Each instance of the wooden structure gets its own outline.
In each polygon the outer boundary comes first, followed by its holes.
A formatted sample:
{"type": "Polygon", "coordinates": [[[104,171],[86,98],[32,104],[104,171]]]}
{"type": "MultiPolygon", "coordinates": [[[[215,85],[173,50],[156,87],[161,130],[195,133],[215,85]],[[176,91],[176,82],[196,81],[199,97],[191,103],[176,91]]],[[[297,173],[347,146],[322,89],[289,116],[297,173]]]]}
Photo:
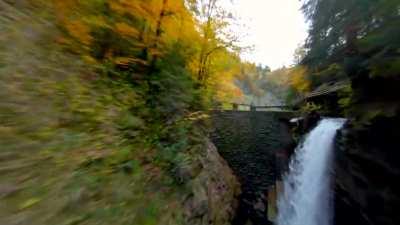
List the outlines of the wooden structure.
{"type": "Polygon", "coordinates": [[[307,102],[312,102],[317,101],[318,103],[319,99],[322,99],[331,96],[337,97],[337,95],[338,91],[342,90],[349,86],[350,85],[350,81],[346,79],[347,80],[334,81],[327,83],[325,83],[320,86],[311,92],[302,97],[299,98],[293,102],[293,107],[295,108],[307,102]]]}
{"type": "Polygon", "coordinates": [[[233,103],[225,103],[232,105],[231,110],[236,111],[271,111],[275,109],[282,110],[289,110],[298,109],[302,105],[308,102],[315,102],[319,104],[325,104],[324,101],[333,102],[337,102],[337,97],[338,99],[337,93],[350,85],[350,81],[346,78],[345,80],[333,81],[325,83],[320,86],[311,92],[304,96],[300,97],[296,100],[290,105],[274,105],[256,106],[251,104],[233,103]]]}
{"type": "Polygon", "coordinates": [[[306,95],[305,99],[310,99],[316,97],[329,94],[334,93],[347,87],[350,83],[348,80],[344,80],[344,81],[335,82],[327,83],[329,84],[319,86],[319,87],[312,92],[306,95]]]}

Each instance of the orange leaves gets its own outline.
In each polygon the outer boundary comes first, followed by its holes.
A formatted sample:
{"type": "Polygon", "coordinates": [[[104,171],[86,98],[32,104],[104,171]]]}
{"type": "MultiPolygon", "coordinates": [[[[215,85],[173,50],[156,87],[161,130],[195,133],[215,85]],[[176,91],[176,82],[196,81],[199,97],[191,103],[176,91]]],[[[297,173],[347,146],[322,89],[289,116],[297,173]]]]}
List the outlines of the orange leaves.
{"type": "Polygon", "coordinates": [[[238,98],[242,98],[244,95],[241,89],[239,88],[237,86],[233,92],[233,95],[238,98]]]}
{"type": "Polygon", "coordinates": [[[218,82],[218,83],[216,87],[214,87],[215,91],[215,97],[217,101],[224,102],[239,102],[243,99],[244,95],[242,91],[236,86],[232,80],[226,80],[221,82],[218,82]]]}
{"type": "Polygon", "coordinates": [[[134,27],[122,22],[120,22],[115,24],[115,31],[119,34],[123,36],[128,37],[138,38],[140,34],[140,32],[134,27]]]}
{"type": "Polygon", "coordinates": [[[79,20],[75,20],[66,23],[65,26],[70,35],[78,40],[82,43],[86,45],[89,45],[93,39],[91,35],[90,34],[90,28],[81,21],[79,20]]]}

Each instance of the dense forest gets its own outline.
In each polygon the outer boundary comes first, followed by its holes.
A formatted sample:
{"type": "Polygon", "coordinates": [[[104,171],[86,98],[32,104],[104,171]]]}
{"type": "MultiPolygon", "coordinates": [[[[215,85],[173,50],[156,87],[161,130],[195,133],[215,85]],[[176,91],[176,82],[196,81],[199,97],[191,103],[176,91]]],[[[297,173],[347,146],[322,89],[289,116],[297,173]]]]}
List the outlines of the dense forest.
{"type": "MultiPolygon", "coordinates": [[[[1,197],[0,210],[1,224],[100,224],[160,224],[180,224],[195,216],[193,212],[185,212],[193,191],[202,193],[207,186],[202,179],[193,180],[204,170],[201,166],[206,154],[205,124],[198,122],[217,101],[224,102],[241,96],[240,90],[233,84],[233,78],[240,69],[242,63],[238,55],[242,48],[237,45],[237,37],[229,34],[226,29],[234,18],[214,1],[155,0],[91,0],[83,1],[75,0],[51,1],[45,0],[23,1],[0,1],[1,56],[0,61],[1,105],[0,146],[1,176],[0,189],[1,197]]],[[[223,213],[216,212],[212,220],[219,220],[223,213]]]]}
{"type": "Polygon", "coordinates": [[[229,225],[234,217],[240,186],[226,162],[219,156],[209,138],[211,128],[210,113],[215,110],[231,110],[232,103],[254,105],[285,105],[300,117],[314,111],[324,116],[347,117],[349,121],[339,141],[343,149],[351,148],[349,155],[343,155],[342,162],[358,167],[348,170],[350,179],[337,179],[343,193],[359,196],[351,200],[362,209],[360,214],[368,216],[368,224],[396,224],[399,220],[395,210],[400,198],[396,181],[400,176],[398,145],[400,120],[400,6],[399,0],[304,0],[302,10],[310,26],[307,40],[295,50],[293,65],[273,70],[266,66],[243,60],[240,54],[250,48],[240,43],[241,35],[229,29],[239,19],[215,0],[0,0],[0,225],[29,224],[33,225],[54,224],[71,225],[86,224],[129,224],[142,225],[165,224],[206,224],[229,225]],[[313,91],[338,83],[346,85],[328,98],[306,100],[313,91]]]}

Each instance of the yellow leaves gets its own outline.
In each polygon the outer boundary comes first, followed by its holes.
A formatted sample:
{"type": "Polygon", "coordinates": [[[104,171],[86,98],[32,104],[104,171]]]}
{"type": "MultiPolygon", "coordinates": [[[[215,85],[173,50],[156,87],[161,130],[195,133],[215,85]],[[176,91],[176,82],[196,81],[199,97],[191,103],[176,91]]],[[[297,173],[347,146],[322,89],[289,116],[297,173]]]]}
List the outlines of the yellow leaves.
{"type": "Polygon", "coordinates": [[[170,12],[171,11],[175,13],[183,13],[187,12],[186,8],[183,2],[184,1],[178,0],[169,0],[168,3],[168,7],[170,12]]]}
{"type": "Polygon", "coordinates": [[[144,4],[140,1],[120,0],[111,0],[109,1],[108,1],[110,8],[117,13],[122,14],[128,13],[132,15],[140,17],[146,14],[146,11],[142,8],[142,4],[144,4]]]}
{"type": "MultiPolygon", "coordinates": [[[[73,19],[71,18],[74,14],[79,13],[75,10],[79,7],[79,3],[75,0],[69,0],[61,1],[53,0],[54,8],[59,24],[66,29],[70,36],[74,38],[83,44],[88,45],[92,42],[92,38],[90,35],[90,28],[80,19],[73,19]]],[[[60,37],[57,41],[62,44],[70,44],[70,41],[62,37],[60,37]]]]}
{"type": "Polygon", "coordinates": [[[119,34],[123,36],[130,37],[132,37],[137,38],[140,34],[140,33],[136,28],[129,25],[125,23],[121,22],[115,24],[115,31],[119,34]]]}
{"type": "Polygon", "coordinates": [[[67,19],[66,18],[77,4],[75,0],[61,0],[63,1],[57,0],[53,0],[54,5],[55,7],[56,15],[59,19],[63,20],[67,19]]]}
{"type": "Polygon", "coordinates": [[[199,33],[196,29],[196,25],[193,19],[192,15],[187,12],[183,12],[179,13],[174,12],[174,14],[169,16],[165,18],[165,20],[163,24],[164,36],[163,38],[168,42],[173,41],[177,41],[177,40],[188,43],[192,45],[196,43],[201,43],[201,37],[199,33]]]}
{"type": "MultiPolygon", "coordinates": [[[[199,35],[196,29],[196,25],[193,17],[184,4],[183,0],[168,0],[164,10],[166,10],[161,22],[162,33],[161,42],[170,43],[178,40],[190,43],[197,39],[199,35]]],[[[144,1],[120,0],[109,1],[109,3],[111,10],[120,15],[128,14],[133,16],[138,19],[143,20],[148,31],[143,36],[149,36],[150,32],[154,37],[160,17],[161,12],[163,9],[163,0],[148,0],[144,1]]],[[[116,31],[125,36],[132,36],[130,37],[138,36],[140,32],[139,32],[137,27],[134,28],[125,23],[116,25],[116,31]]],[[[148,37],[147,39],[151,40],[153,37],[148,37]]]]}
{"type": "Polygon", "coordinates": [[[22,210],[25,209],[29,208],[38,203],[42,200],[38,198],[32,198],[30,199],[29,199],[22,203],[19,208],[22,210]]]}
{"type": "Polygon", "coordinates": [[[109,23],[108,25],[106,18],[103,16],[94,16],[90,15],[86,18],[83,18],[83,21],[86,21],[84,22],[92,27],[109,27],[109,23]]]}
{"type": "Polygon", "coordinates": [[[150,0],[142,1],[138,0],[134,1],[130,0],[110,0],[109,3],[110,8],[115,12],[121,15],[125,14],[129,14],[137,18],[145,19],[151,26],[154,30],[156,24],[156,20],[161,10],[162,6],[162,0],[150,0]]]}
{"type": "Polygon", "coordinates": [[[214,90],[216,97],[217,101],[224,102],[241,101],[244,95],[240,89],[236,86],[235,81],[238,71],[240,71],[240,63],[234,64],[226,65],[226,67],[220,68],[216,71],[212,75],[209,80],[208,86],[214,90]]]}
{"type": "Polygon", "coordinates": [[[201,67],[207,68],[205,83],[210,92],[215,93],[219,99],[227,101],[240,98],[243,94],[233,81],[240,72],[240,59],[233,53],[229,52],[217,38],[214,24],[207,27],[207,38],[202,37],[201,24],[186,6],[184,0],[87,0],[83,1],[77,0],[54,0],[55,10],[59,20],[59,25],[65,28],[71,38],[66,37],[58,39],[58,43],[69,45],[78,52],[82,53],[84,61],[90,64],[100,63],[100,59],[112,62],[120,68],[126,68],[132,65],[148,65],[151,59],[157,59],[178,42],[184,47],[186,66],[195,78],[198,78],[198,72],[201,67]],[[207,60],[203,61],[199,60],[201,53],[207,60]],[[138,56],[145,51],[146,56],[138,56]]]}
{"type": "Polygon", "coordinates": [[[71,21],[65,24],[65,26],[70,35],[78,40],[82,43],[86,45],[89,45],[93,39],[91,35],[90,34],[90,28],[80,20],[73,20],[75,21],[71,21]]]}
{"type": "Polygon", "coordinates": [[[82,58],[84,61],[85,62],[92,65],[98,64],[97,63],[96,59],[95,59],[92,57],[88,55],[84,55],[82,58]]]}
{"type": "Polygon", "coordinates": [[[310,91],[311,85],[310,81],[307,78],[307,70],[305,67],[297,66],[299,67],[295,67],[291,73],[291,85],[298,91],[302,93],[304,93],[310,91]]]}
{"type": "Polygon", "coordinates": [[[236,102],[236,101],[240,102],[243,98],[244,96],[241,90],[235,85],[233,81],[226,80],[225,82],[218,83],[217,87],[215,91],[215,97],[217,101],[222,102],[236,102]]]}

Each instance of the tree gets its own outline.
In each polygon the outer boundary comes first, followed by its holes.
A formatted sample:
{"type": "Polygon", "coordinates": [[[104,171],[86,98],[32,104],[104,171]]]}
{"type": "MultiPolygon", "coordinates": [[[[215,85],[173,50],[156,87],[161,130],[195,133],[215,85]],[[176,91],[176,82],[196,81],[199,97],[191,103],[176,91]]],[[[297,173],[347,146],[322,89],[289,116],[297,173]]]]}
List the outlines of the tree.
{"type": "Polygon", "coordinates": [[[306,0],[303,6],[303,10],[307,18],[311,24],[309,35],[305,45],[307,52],[306,56],[302,62],[314,68],[328,64],[331,62],[339,62],[345,57],[353,59],[367,51],[374,49],[381,48],[391,40],[398,45],[398,41],[394,41],[394,37],[390,37],[390,32],[398,31],[399,17],[398,10],[400,3],[395,0],[385,0],[381,1],[365,0],[339,0],[335,1],[325,0],[306,0]],[[369,47],[365,48],[365,42],[372,38],[377,38],[373,42],[369,42],[369,47]],[[364,50],[359,48],[364,46],[364,50]]]}
{"type": "MultiPolygon", "coordinates": [[[[400,45],[400,2],[396,0],[305,0],[303,10],[310,23],[310,32],[305,45],[306,55],[300,64],[307,68],[309,76],[312,81],[312,88],[322,83],[332,80],[340,80],[345,77],[351,81],[351,93],[345,96],[347,104],[354,106],[362,104],[368,104],[377,100],[398,102],[399,95],[395,87],[399,85],[400,69],[400,57],[399,53],[400,45]]],[[[353,112],[359,111],[353,107],[353,112]]],[[[378,107],[378,111],[385,111],[378,107]]],[[[391,108],[400,107],[398,105],[391,108]]]]}
{"type": "Polygon", "coordinates": [[[238,45],[239,37],[231,33],[225,31],[234,19],[232,14],[223,9],[218,3],[218,0],[201,0],[199,1],[190,1],[192,10],[193,10],[199,23],[199,28],[201,35],[200,49],[199,56],[197,74],[197,79],[200,85],[204,87],[207,85],[208,80],[211,76],[209,67],[211,63],[212,57],[217,51],[228,49],[231,51],[240,51],[238,45]]]}
{"type": "Polygon", "coordinates": [[[306,50],[303,45],[298,45],[298,46],[295,50],[293,57],[294,59],[294,63],[295,65],[300,64],[306,55],[307,54],[306,50]]]}

